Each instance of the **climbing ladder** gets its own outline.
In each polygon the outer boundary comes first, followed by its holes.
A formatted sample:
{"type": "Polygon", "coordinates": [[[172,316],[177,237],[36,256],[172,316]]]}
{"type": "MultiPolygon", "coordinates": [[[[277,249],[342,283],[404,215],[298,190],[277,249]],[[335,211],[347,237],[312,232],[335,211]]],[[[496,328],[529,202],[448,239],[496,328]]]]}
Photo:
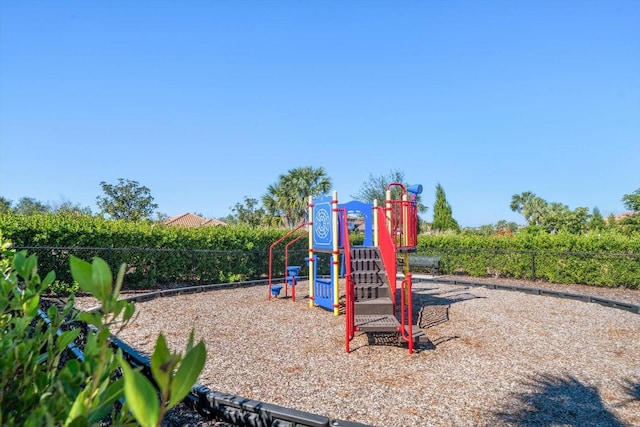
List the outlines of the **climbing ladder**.
{"type": "MultiPolygon", "coordinates": [[[[351,275],[353,283],[353,325],[356,330],[368,333],[398,333],[398,342],[408,342],[410,353],[417,343],[428,338],[418,325],[412,324],[411,312],[405,322],[402,321],[402,307],[396,307],[396,295],[393,295],[384,266],[379,249],[375,247],[360,247],[351,249],[351,275]]],[[[406,299],[401,295],[401,306],[406,299]]],[[[405,292],[398,290],[401,294],[405,292]]]]}
{"type": "MultiPolygon", "coordinates": [[[[368,333],[396,333],[400,342],[407,342],[410,355],[417,343],[428,340],[426,335],[419,326],[413,324],[412,289],[412,279],[407,267],[399,290],[396,285],[397,255],[404,254],[406,261],[408,252],[414,251],[417,243],[417,210],[415,200],[408,201],[404,186],[394,183],[402,188],[403,200],[390,200],[389,191],[385,208],[374,206],[373,214],[379,226],[376,226],[377,246],[350,248],[348,237],[344,238],[344,249],[348,256],[347,260],[348,264],[346,280],[346,332],[345,341],[346,351],[350,352],[349,343],[354,337],[356,330],[368,333]]],[[[421,192],[421,187],[415,194],[421,192]]]]}

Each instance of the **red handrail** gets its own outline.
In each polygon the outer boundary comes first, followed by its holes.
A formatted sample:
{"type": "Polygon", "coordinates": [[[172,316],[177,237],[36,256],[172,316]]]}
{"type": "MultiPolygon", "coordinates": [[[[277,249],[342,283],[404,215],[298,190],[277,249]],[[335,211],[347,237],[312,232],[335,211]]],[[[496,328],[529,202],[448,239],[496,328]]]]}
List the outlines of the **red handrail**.
{"type": "MultiPolygon", "coordinates": [[[[306,236],[306,234],[302,234],[286,244],[285,247],[285,297],[288,296],[288,281],[286,278],[288,275],[289,270],[288,269],[288,250],[290,246],[306,236]]],[[[292,302],[295,302],[295,287],[296,286],[292,285],[292,302]]]]}
{"type": "Polygon", "coordinates": [[[386,217],[384,208],[377,207],[378,223],[378,244],[382,258],[383,263],[386,271],[389,283],[391,294],[395,296],[397,275],[396,256],[396,247],[390,233],[386,227],[386,217]]]}
{"type": "Polygon", "coordinates": [[[342,221],[342,231],[343,249],[345,260],[345,349],[348,354],[350,351],[350,341],[355,337],[354,316],[354,296],[351,261],[350,246],[347,223],[347,214],[346,209],[342,208],[338,210],[342,213],[341,223],[342,221]]]}
{"type": "Polygon", "coordinates": [[[400,310],[401,324],[400,331],[402,336],[408,343],[409,354],[412,354],[413,350],[413,332],[412,328],[413,324],[412,297],[412,284],[411,275],[409,272],[402,282],[401,301],[401,312],[400,310]]]}
{"type": "Polygon", "coordinates": [[[268,285],[268,293],[269,291],[268,297],[269,301],[271,299],[272,277],[273,255],[273,248],[289,236],[297,231],[301,228],[307,226],[311,224],[310,222],[302,223],[295,228],[291,230],[282,237],[275,242],[270,246],[269,257],[269,262],[268,285]]]}
{"type": "MultiPolygon", "coordinates": [[[[397,305],[396,298],[397,250],[403,248],[415,248],[417,241],[417,208],[412,202],[393,200],[387,202],[388,207],[384,208],[378,207],[378,244],[389,282],[394,302],[394,312],[397,305]],[[392,236],[386,226],[389,219],[394,236],[392,236]]],[[[399,330],[404,340],[408,342],[409,354],[413,353],[413,320],[412,297],[412,279],[411,274],[407,274],[401,284],[400,324],[399,330]]]]}

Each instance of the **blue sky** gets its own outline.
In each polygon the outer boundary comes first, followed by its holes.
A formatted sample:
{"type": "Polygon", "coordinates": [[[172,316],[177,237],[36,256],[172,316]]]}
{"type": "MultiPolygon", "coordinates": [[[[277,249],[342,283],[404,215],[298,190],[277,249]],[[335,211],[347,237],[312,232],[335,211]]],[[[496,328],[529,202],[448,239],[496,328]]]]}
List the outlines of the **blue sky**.
{"type": "Polygon", "coordinates": [[[0,195],[15,202],[25,196],[49,203],[68,201],[97,210],[95,198],[103,193],[99,182],[117,183],[120,177],[148,186],[161,212],[171,216],[190,211],[221,218],[246,196],[259,199],[280,174],[301,166],[325,167],[342,201],[349,201],[369,177],[401,169],[409,182],[424,185],[423,203],[431,207],[424,219],[431,220],[436,183],[442,184],[455,217],[462,226],[488,225],[502,219],[523,223],[523,218],[509,209],[512,194],[530,190],[549,202],[561,202],[571,207],[598,207],[604,215],[625,212],[620,198],[640,187],[640,0],[522,1],[385,1],[381,0],[263,1],[166,0],[158,1],[0,1],[0,195]]]}

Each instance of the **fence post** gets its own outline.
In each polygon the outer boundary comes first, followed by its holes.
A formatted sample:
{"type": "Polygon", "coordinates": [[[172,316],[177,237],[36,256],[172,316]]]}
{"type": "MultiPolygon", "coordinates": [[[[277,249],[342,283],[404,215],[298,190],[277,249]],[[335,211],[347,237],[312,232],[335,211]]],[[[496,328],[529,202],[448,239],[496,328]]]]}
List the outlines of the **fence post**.
{"type": "Polygon", "coordinates": [[[531,280],[534,281],[535,281],[535,251],[531,251],[531,280]]]}
{"type": "Polygon", "coordinates": [[[451,272],[449,270],[449,249],[447,248],[445,248],[445,270],[447,274],[451,274],[451,272]]]}
{"type": "MultiPolygon", "coordinates": [[[[190,250],[192,266],[191,269],[191,282],[194,283],[196,282],[196,267],[195,251],[194,250],[190,250]]],[[[201,283],[202,279],[202,277],[200,277],[197,281],[199,283],[201,283]]]]}
{"type": "Polygon", "coordinates": [[[253,276],[256,279],[261,277],[261,272],[262,274],[261,267],[261,259],[259,251],[255,250],[253,253],[254,262],[255,268],[253,276]]]}

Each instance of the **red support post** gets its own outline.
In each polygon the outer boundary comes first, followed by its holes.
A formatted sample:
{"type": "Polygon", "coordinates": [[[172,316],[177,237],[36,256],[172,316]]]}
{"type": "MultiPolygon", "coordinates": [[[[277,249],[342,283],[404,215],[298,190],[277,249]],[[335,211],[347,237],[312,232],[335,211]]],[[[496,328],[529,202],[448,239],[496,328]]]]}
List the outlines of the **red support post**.
{"type": "MultiPolygon", "coordinates": [[[[275,246],[297,231],[301,228],[306,226],[310,224],[309,222],[304,222],[306,223],[302,223],[295,228],[291,230],[282,237],[275,242],[270,246],[269,257],[269,262],[268,285],[268,299],[271,300],[272,277],[273,269],[273,250],[275,246]]],[[[286,277],[285,280],[286,282],[286,277]]]]}
{"type": "MultiPolygon", "coordinates": [[[[286,278],[287,275],[288,277],[288,250],[290,246],[306,236],[307,235],[303,234],[291,241],[285,245],[285,297],[288,296],[288,282],[286,278]]],[[[293,285],[292,288],[292,302],[295,302],[295,285],[293,285]]],[[[294,278],[294,282],[295,284],[295,280],[294,278]]]]}

